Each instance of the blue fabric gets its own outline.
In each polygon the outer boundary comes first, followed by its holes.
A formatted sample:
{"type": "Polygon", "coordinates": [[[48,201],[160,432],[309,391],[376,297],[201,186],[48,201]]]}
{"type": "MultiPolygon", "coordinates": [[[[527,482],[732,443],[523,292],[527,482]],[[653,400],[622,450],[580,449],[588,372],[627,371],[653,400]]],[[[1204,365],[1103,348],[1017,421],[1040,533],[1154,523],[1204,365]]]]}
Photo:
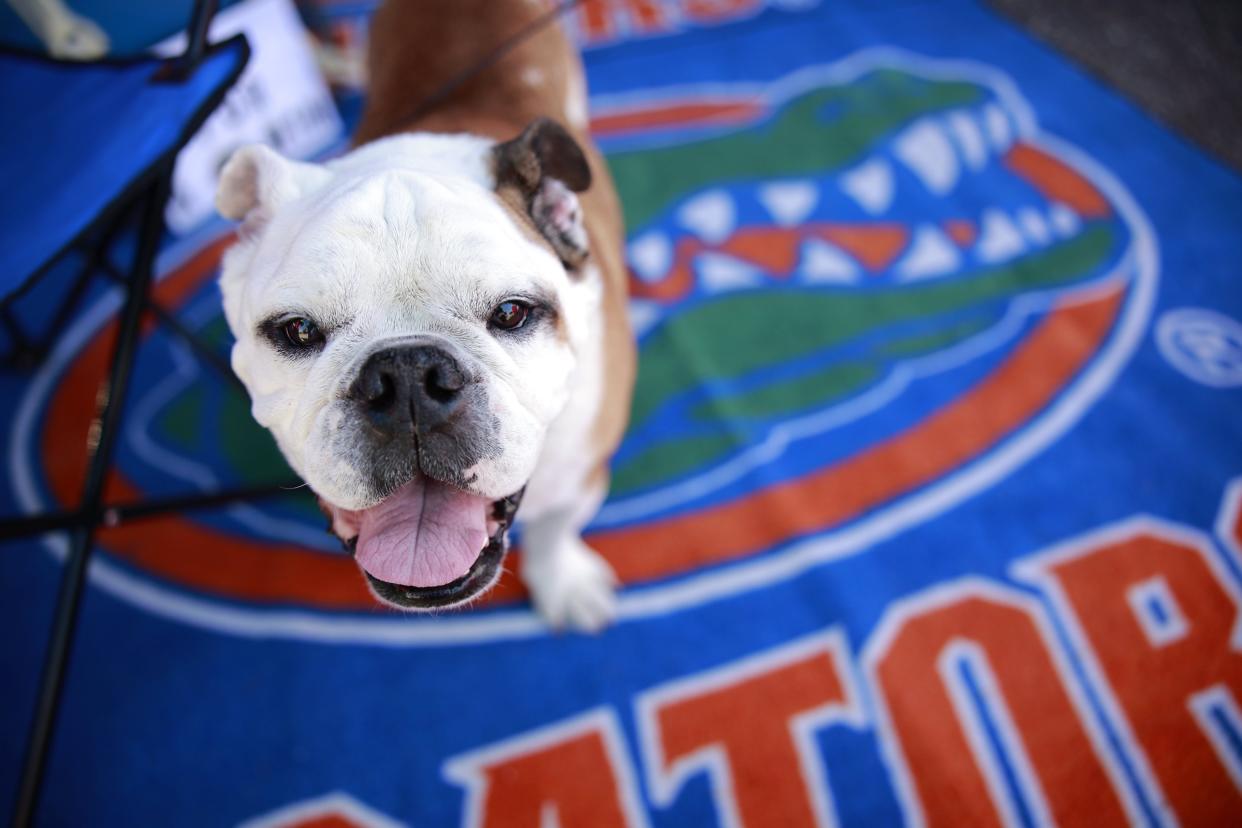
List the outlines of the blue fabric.
{"type": "MultiPolygon", "coordinates": [[[[634,421],[614,465],[613,493],[587,536],[623,578],[620,620],[600,636],[550,633],[509,576],[488,605],[416,618],[377,608],[306,495],[164,518],[101,534],[50,763],[43,825],[299,825],[524,826],[899,825],[1234,825],[1242,808],[1236,775],[1242,703],[1236,625],[1242,593],[1242,281],[1242,180],[974,1],[607,4],[616,14],[570,21],[585,41],[594,125],[624,202],[641,364],[634,421]]],[[[240,395],[175,339],[155,329],[145,337],[118,461],[117,498],[282,479],[281,458],[240,395]]],[[[1,502],[15,512],[71,507],[115,298],[89,302],[37,377],[0,376],[1,502]]],[[[0,555],[0,805],[12,795],[57,584],[58,543],[17,543],[0,555]]],[[[219,225],[165,253],[160,301],[225,353],[229,344],[213,274],[230,228],[219,225]]]]}
{"type": "Polygon", "coordinates": [[[8,124],[0,148],[0,248],[4,251],[0,268],[0,296],[11,293],[88,227],[142,174],[160,158],[179,147],[205,104],[228,83],[244,60],[245,46],[239,41],[211,53],[185,83],[155,83],[151,77],[164,62],[152,59],[124,65],[60,63],[5,53],[0,55],[0,111],[5,111],[8,124]]]}

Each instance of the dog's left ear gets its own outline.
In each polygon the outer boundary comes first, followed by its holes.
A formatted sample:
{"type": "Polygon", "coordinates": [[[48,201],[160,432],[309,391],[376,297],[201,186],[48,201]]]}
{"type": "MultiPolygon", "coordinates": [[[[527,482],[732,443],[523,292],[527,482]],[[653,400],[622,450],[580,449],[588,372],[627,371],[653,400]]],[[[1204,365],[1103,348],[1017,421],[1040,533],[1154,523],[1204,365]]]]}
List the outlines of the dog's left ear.
{"type": "Polygon", "coordinates": [[[244,220],[242,233],[256,233],[264,226],[281,206],[324,185],[330,178],[328,171],[320,165],[293,161],[262,145],[252,144],[236,150],[221,169],[218,182],[215,202],[218,211],[223,217],[234,220],[244,220]]]}
{"type": "Polygon", "coordinates": [[[507,189],[518,196],[535,226],[551,245],[567,269],[576,271],[585,261],[588,254],[588,243],[580,205],[575,193],[585,191],[591,184],[591,170],[582,149],[570,134],[553,120],[542,118],[533,122],[516,138],[497,145],[495,149],[496,188],[503,195],[507,189]]]}

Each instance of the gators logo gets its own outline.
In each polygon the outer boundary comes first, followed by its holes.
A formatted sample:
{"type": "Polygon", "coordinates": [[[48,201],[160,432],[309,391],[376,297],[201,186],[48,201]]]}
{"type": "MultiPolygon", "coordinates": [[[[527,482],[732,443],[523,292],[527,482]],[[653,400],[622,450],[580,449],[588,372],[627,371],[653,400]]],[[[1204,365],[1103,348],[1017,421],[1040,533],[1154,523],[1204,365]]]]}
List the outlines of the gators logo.
{"type": "MultiPolygon", "coordinates": [[[[805,70],[762,87],[678,91],[632,103],[606,102],[596,122],[626,209],[635,324],[640,334],[641,364],[630,432],[614,463],[613,491],[589,538],[628,585],[619,602],[622,620],[772,584],[927,520],[1000,480],[1064,433],[1110,384],[1146,327],[1156,279],[1155,241],[1145,219],[1121,185],[1082,152],[1040,131],[1029,107],[1006,77],[977,64],[928,60],[894,50],[867,50],[831,66],[805,70]]],[[[522,604],[516,580],[503,581],[486,607],[431,619],[377,614],[352,561],[339,552],[309,498],[291,497],[198,514],[169,516],[104,531],[96,582],[152,611],[236,633],[418,644],[541,634],[542,626],[522,604]]],[[[115,500],[282,479],[285,466],[270,439],[250,418],[245,400],[175,340],[154,329],[147,337],[111,497],[115,500]]],[[[14,436],[15,487],[27,509],[69,504],[80,487],[80,455],[64,449],[67,435],[86,435],[98,377],[103,373],[111,307],[89,313],[25,398],[14,436]]],[[[213,278],[224,237],[198,252],[161,282],[157,298],[224,351],[228,343],[213,278]]]]}

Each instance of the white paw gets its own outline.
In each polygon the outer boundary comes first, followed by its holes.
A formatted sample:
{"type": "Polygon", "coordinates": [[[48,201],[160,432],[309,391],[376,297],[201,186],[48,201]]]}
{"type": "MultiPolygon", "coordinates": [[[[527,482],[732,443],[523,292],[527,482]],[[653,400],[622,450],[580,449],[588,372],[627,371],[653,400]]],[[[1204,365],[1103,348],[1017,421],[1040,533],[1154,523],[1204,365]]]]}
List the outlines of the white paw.
{"type": "Polygon", "coordinates": [[[60,59],[86,61],[100,58],[107,54],[110,44],[109,39],[105,32],[89,19],[70,13],[70,15],[56,20],[47,33],[46,45],[50,54],[60,59]]]}
{"type": "Polygon", "coordinates": [[[538,611],[553,628],[597,632],[610,624],[616,616],[616,577],[606,561],[578,539],[574,539],[553,552],[524,556],[522,575],[538,611]]]}
{"type": "Polygon", "coordinates": [[[64,0],[9,0],[10,5],[27,24],[32,31],[44,44],[50,54],[58,59],[73,60],[92,60],[100,58],[107,54],[110,44],[107,34],[91,20],[76,13],[65,5],[64,0]]]}

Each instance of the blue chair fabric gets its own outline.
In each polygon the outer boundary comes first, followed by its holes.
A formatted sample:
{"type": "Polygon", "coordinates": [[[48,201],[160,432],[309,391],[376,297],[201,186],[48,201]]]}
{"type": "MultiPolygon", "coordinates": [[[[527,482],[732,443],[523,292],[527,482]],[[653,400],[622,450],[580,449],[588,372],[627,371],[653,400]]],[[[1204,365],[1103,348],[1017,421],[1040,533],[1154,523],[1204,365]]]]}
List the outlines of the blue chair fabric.
{"type": "Polygon", "coordinates": [[[171,60],[151,57],[103,61],[87,64],[58,61],[26,52],[0,51],[0,111],[22,114],[2,131],[0,161],[0,299],[20,292],[60,255],[148,185],[164,161],[180,150],[218,104],[244,67],[250,51],[244,38],[239,36],[211,46],[196,69],[179,81],[164,79],[171,60]]]}

